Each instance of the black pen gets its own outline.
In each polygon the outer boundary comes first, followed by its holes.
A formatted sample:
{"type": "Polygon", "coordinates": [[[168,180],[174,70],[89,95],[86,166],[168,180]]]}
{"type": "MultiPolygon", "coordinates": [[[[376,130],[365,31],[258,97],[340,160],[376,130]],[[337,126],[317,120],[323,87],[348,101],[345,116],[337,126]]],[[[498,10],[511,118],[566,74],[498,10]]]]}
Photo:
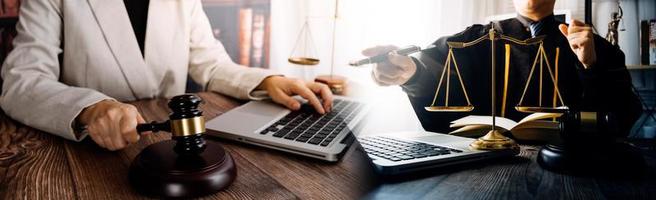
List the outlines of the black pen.
{"type": "MultiPolygon", "coordinates": [[[[386,61],[388,56],[389,52],[385,53],[379,54],[378,55],[351,62],[348,64],[351,66],[362,66],[362,65],[378,63],[386,61]]],[[[396,54],[403,55],[405,56],[414,53],[418,52],[423,50],[419,46],[412,45],[405,48],[395,50],[396,54]]],[[[432,45],[428,47],[424,49],[424,50],[434,48],[435,46],[436,45],[432,45]]]]}

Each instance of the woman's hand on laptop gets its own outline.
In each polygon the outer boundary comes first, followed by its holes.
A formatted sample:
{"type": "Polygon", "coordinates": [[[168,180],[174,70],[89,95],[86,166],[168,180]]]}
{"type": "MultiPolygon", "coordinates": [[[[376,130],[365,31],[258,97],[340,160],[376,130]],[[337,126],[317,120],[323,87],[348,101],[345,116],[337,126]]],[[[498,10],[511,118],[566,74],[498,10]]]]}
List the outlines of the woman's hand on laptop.
{"type": "Polygon", "coordinates": [[[301,103],[292,97],[294,95],[299,95],[308,101],[309,104],[314,107],[317,112],[321,114],[324,114],[331,111],[333,104],[333,95],[328,86],[324,84],[315,82],[306,82],[301,80],[288,78],[280,76],[272,76],[264,79],[261,84],[256,88],[266,90],[274,102],[281,104],[292,110],[297,110],[301,108],[301,103]],[[318,100],[320,96],[323,101],[318,100]]]}
{"type": "Polygon", "coordinates": [[[133,105],[123,103],[112,100],[103,100],[84,109],[77,118],[78,122],[86,125],[88,133],[92,140],[100,146],[109,150],[113,151],[121,149],[132,143],[134,143],[138,141],[140,137],[136,129],[138,123],[145,123],[145,121],[133,105]]]}

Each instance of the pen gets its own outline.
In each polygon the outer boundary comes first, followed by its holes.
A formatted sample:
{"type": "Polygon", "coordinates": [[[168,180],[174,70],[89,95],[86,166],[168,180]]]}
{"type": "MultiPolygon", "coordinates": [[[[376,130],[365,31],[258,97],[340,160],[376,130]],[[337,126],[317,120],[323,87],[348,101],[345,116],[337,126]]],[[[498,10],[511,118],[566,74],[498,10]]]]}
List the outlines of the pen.
{"type": "MultiPolygon", "coordinates": [[[[355,61],[350,62],[349,65],[354,67],[369,64],[377,63],[386,61],[388,56],[389,52],[385,53],[379,54],[378,55],[370,57],[355,61]]],[[[412,45],[405,48],[395,50],[396,54],[403,55],[408,55],[416,52],[423,51],[420,47],[413,45],[412,45]]],[[[424,49],[424,50],[434,48],[435,46],[436,45],[432,45],[428,47],[424,49]]]]}

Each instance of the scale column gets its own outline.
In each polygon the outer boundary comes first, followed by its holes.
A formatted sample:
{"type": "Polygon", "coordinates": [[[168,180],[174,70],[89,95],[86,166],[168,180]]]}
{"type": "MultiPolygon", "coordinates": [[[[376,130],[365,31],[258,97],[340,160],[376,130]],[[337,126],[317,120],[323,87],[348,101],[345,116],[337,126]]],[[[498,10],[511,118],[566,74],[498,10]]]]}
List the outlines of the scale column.
{"type": "Polygon", "coordinates": [[[469,145],[472,149],[483,150],[502,150],[511,149],[517,151],[519,150],[519,146],[513,140],[502,135],[501,130],[498,130],[496,126],[496,68],[495,64],[496,60],[495,47],[496,33],[493,26],[491,26],[489,32],[489,37],[491,49],[491,108],[492,126],[490,131],[485,135],[479,138],[469,145]]]}
{"type": "Polygon", "coordinates": [[[492,131],[496,131],[496,81],[495,56],[496,58],[495,49],[495,32],[493,27],[491,27],[489,31],[489,38],[491,42],[490,47],[491,45],[491,78],[492,82],[491,87],[491,105],[492,125],[492,131]]]}

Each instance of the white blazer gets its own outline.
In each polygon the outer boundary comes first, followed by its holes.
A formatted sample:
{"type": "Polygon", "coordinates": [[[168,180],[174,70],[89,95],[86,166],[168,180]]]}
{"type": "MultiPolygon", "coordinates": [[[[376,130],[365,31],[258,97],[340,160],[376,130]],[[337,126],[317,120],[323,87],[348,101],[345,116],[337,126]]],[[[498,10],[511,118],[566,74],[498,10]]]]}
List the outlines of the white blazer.
{"type": "Polygon", "coordinates": [[[104,99],[115,99],[119,101],[129,101],[172,96],[184,93],[187,75],[206,89],[226,94],[238,98],[254,98],[249,94],[262,80],[273,73],[266,70],[243,67],[232,62],[221,43],[214,38],[206,15],[199,0],[150,0],[143,58],[134,33],[123,0],[22,0],[17,28],[18,34],[14,41],[15,48],[6,59],[1,74],[3,79],[1,105],[6,114],[24,124],[77,142],[86,136],[74,131],[72,126],[77,115],[85,108],[104,99]]]}

